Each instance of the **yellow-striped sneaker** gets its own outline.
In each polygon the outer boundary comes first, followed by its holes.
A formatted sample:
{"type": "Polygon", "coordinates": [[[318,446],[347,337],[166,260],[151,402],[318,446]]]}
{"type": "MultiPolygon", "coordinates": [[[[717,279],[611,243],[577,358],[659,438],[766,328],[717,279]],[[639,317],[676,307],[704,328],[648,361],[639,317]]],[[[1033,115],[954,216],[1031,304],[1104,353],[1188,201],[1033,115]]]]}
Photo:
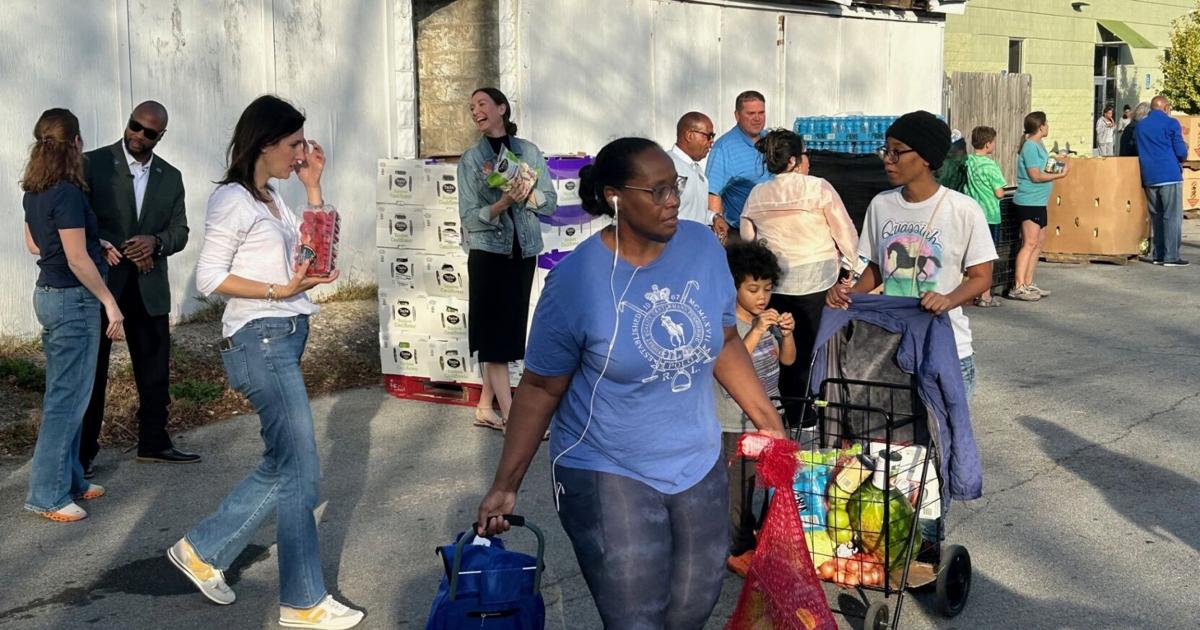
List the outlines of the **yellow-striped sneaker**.
{"type": "Polygon", "coordinates": [[[200,591],[208,599],[218,604],[227,605],[234,603],[236,597],[234,593],[226,583],[222,571],[203,561],[195,551],[191,544],[184,538],[167,550],[168,558],[200,591]]]}
{"type": "Polygon", "coordinates": [[[306,609],[299,609],[281,605],[279,624],[286,627],[313,628],[327,630],[343,630],[351,628],[361,622],[364,617],[364,613],[350,608],[335,600],[332,595],[327,595],[320,603],[313,607],[306,609]]]}

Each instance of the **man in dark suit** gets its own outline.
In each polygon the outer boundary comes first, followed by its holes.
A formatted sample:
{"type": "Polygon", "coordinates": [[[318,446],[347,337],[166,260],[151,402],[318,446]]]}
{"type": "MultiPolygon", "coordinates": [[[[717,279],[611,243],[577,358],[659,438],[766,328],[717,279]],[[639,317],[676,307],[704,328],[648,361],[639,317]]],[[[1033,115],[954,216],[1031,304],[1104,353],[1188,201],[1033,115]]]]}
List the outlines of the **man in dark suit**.
{"type": "MultiPolygon", "coordinates": [[[[122,252],[122,262],[110,268],[107,283],[125,316],[124,327],[139,397],[138,461],[181,463],[199,462],[200,456],[176,450],[165,428],[168,420],[170,339],[169,334],[170,290],[168,280],[168,257],[184,248],[188,239],[183,184],[180,172],[153,152],[166,130],[169,114],[159,102],[146,101],[135,107],[120,142],[85,153],[85,172],[91,205],[97,215],[101,238],[117,245],[122,252]]],[[[101,341],[94,390],[84,418],[79,457],[88,479],[93,475],[93,461],[99,449],[98,440],[103,419],[111,341],[106,338],[101,341]]]]}

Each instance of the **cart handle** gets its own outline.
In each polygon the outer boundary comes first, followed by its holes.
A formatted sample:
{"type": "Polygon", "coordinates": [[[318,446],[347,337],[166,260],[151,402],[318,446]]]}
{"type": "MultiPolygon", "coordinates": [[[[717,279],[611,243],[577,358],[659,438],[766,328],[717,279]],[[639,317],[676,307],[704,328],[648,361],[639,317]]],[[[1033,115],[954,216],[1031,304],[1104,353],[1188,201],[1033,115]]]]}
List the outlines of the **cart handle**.
{"type": "MultiPolygon", "coordinates": [[[[508,514],[500,516],[512,526],[523,527],[533,532],[538,542],[533,591],[534,595],[540,592],[540,584],[544,564],[543,560],[545,545],[544,533],[537,526],[526,520],[523,516],[512,514],[508,514]]],[[[469,540],[473,540],[476,536],[478,523],[473,523],[468,531],[461,536],[455,545],[455,552],[450,574],[449,593],[449,600],[455,602],[463,549],[469,540]]]]}

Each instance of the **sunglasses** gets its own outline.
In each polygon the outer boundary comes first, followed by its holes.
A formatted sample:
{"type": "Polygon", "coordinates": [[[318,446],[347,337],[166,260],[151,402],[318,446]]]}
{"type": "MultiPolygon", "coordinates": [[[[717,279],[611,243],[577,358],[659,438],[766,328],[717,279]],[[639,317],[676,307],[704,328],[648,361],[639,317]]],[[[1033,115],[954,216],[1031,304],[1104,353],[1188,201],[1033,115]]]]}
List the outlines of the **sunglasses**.
{"type": "Polygon", "coordinates": [[[131,118],[128,122],[128,128],[135,133],[141,133],[147,139],[153,141],[157,140],[163,132],[160,130],[156,130],[145,126],[139,123],[135,120],[131,118]]]}
{"type": "Polygon", "coordinates": [[[715,138],[716,134],[715,132],[706,132],[696,129],[689,129],[688,132],[698,134],[704,137],[709,141],[711,141],[715,138]]]}

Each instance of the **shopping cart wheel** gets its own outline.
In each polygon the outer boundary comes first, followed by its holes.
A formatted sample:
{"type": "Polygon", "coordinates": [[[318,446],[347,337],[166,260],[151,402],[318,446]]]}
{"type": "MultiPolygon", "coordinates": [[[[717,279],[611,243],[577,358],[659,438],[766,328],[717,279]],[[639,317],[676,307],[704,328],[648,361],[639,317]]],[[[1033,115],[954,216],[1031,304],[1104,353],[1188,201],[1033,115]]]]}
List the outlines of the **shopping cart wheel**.
{"type": "Polygon", "coordinates": [[[936,579],[936,606],[945,617],[953,617],[962,612],[969,594],[972,576],[971,558],[966,548],[959,545],[951,545],[942,551],[936,579]]]}
{"type": "Polygon", "coordinates": [[[877,601],[869,605],[864,617],[864,621],[863,630],[886,630],[889,626],[889,610],[886,601],[877,601]]]}

